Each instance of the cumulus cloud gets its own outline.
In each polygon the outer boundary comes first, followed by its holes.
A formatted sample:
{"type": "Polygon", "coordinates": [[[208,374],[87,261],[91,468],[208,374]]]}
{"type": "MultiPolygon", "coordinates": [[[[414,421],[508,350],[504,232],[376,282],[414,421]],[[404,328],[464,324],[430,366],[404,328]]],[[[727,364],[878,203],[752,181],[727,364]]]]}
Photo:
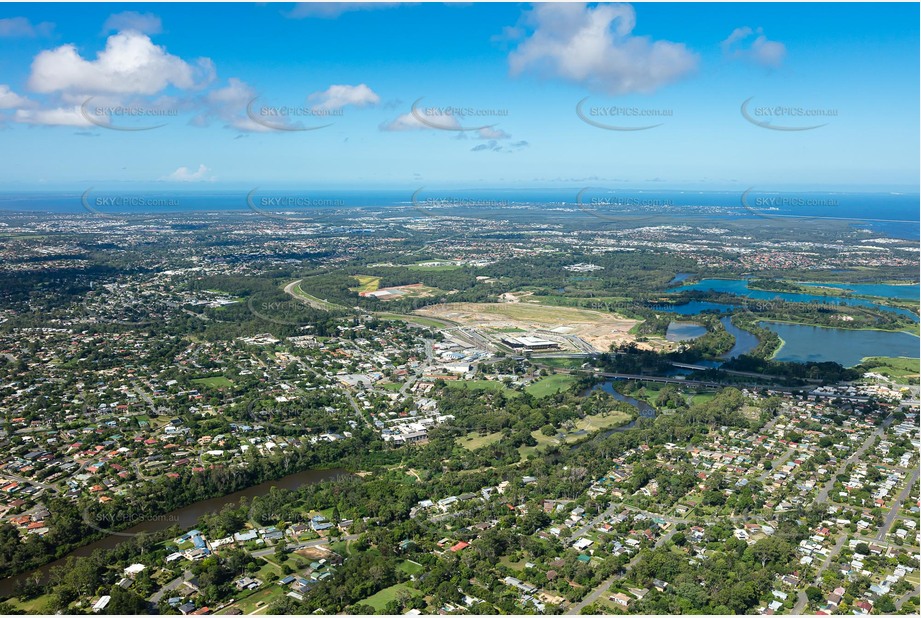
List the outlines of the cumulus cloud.
{"type": "Polygon", "coordinates": [[[55,126],[65,126],[88,127],[92,125],[81,112],[79,106],[61,107],[46,109],[19,109],[14,113],[13,120],[22,124],[55,126]]]}
{"type": "Polygon", "coordinates": [[[12,109],[31,105],[31,102],[26,98],[19,95],[12,91],[8,85],[0,84],[0,109],[12,109]]]}
{"type": "Polygon", "coordinates": [[[43,22],[33,25],[30,20],[24,17],[0,18],[0,38],[33,38],[37,36],[48,36],[54,28],[54,24],[47,22],[43,22]]]}
{"type": "Polygon", "coordinates": [[[320,18],[329,19],[336,18],[345,13],[366,10],[376,10],[392,8],[400,6],[401,2],[303,2],[296,4],[294,8],[285,15],[289,18],[295,19],[312,18],[320,18]]]}
{"type": "Polygon", "coordinates": [[[451,115],[440,116],[431,120],[426,118],[424,123],[416,114],[410,112],[401,115],[391,121],[380,124],[380,130],[388,132],[402,132],[420,130],[443,130],[458,131],[463,130],[455,117],[451,115]]]}
{"type": "Polygon", "coordinates": [[[245,82],[237,78],[229,78],[225,87],[209,91],[203,98],[205,109],[192,120],[193,124],[197,126],[206,126],[215,119],[236,130],[250,132],[266,132],[272,130],[269,126],[255,122],[246,112],[248,104],[258,96],[255,90],[245,82]]]}
{"type": "Polygon", "coordinates": [[[308,100],[315,103],[314,109],[321,110],[339,110],[349,105],[360,107],[375,105],[380,102],[380,97],[366,84],[362,83],[356,86],[346,85],[331,85],[327,90],[309,95],[308,100]]]}
{"type": "Polygon", "coordinates": [[[509,139],[511,136],[503,130],[492,127],[482,127],[476,131],[477,137],[481,139],[489,139],[494,140],[509,139]]]}
{"type": "Polygon", "coordinates": [[[607,94],[650,93],[689,74],[696,69],[699,57],[683,44],[632,35],[636,20],[634,8],[627,4],[602,4],[594,7],[575,3],[538,4],[525,18],[532,31],[509,55],[510,70],[514,76],[532,70],[547,76],[561,78],[607,94]]]}
{"type": "Polygon", "coordinates": [[[777,68],[781,66],[786,56],[786,48],[783,43],[769,40],[764,34],[762,28],[753,29],[747,26],[736,28],[721,44],[721,48],[725,56],[732,58],[746,60],[770,68],[777,68]]]}
{"type": "Polygon", "coordinates": [[[214,177],[207,176],[211,170],[202,163],[195,172],[190,171],[188,167],[182,166],[167,176],[160,179],[172,182],[192,182],[213,181],[214,177]]]}
{"type": "Polygon", "coordinates": [[[91,94],[102,93],[151,95],[159,92],[171,85],[183,89],[197,88],[213,79],[214,67],[209,59],[201,58],[193,65],[169,53],[162,47],[154,44],[147,35],[132,30],[110,36],[107,40],[105,49],[98,53],[95,60],[87,60],[82,57],[74,45],[69,44],[41,52],[33,60],[28,86],[31,90],[42,93],[65,92],[91,94]]]}
{"type": "Polygon", "coordinates": [[[134,11],[124,11],[110,16],[105,23],[103,29],[104,34],[114,31],[133,31],[151,35],[162,33],[162,23],[160,18],[152,13],[141,13],[134,11]]]}

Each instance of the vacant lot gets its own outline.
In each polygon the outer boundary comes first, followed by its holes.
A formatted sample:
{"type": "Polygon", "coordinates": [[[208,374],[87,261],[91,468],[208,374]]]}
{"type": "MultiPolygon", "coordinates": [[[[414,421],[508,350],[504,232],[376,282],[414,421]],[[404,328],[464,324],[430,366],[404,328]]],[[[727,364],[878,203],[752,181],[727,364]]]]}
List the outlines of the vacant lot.
{"type": "Polygon", "coordinates": [[[577,335],[600,351],[607,351],[611,345],[636,341],[629,331],[639,321],[620,317],[615,314],[577,308],[550,306],[524,301],[500,303],[445,303],[416,310],[418,314],[438,319],[445,319],[484,330],[507,332],[512,328],[527,331],[547,330],[562,335],[577,335]]]}

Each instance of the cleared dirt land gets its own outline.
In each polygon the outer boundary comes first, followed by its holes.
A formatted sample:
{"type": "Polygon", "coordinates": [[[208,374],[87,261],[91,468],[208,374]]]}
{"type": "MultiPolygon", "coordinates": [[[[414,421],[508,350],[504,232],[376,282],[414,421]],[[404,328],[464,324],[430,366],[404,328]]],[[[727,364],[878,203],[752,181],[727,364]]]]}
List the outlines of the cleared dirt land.
{"type": "Polygon", "coordinates": [[[509,302],[505,303],[449,303],[436,305],[417,310],[417,314],[439,319],[444,319],[485,330],[508,333],[510,329],[520,329],[524,331],[547,330],[562,334],[579,336],[600,351],[607,351],[611,345],[635,341],[635,337],[627,332],[639,321],[620,317],[615,314],[568,307],[549,306],[525,302],[509,302]]]}

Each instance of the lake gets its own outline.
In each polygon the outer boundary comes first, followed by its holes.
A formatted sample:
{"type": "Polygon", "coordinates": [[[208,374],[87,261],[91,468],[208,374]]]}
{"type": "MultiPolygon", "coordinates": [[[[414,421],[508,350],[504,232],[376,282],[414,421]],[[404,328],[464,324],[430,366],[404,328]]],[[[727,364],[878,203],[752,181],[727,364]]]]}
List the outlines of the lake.
{"type": "Polygon", "coordinates": [[[853,330],[762,321],[758,323],[777,334],[785,342],[775,355],[773,360],[801,362],[813,361],[818,362],[833,361],[849,367],[859,364],[864,357],[881,356],[919,358],[919,337],[907,333],[864,330],[853,330]]]}
{"type": "MultiPolygon", "coordinates": [[[[873,308],[909,317],[916,322],[920,321],[918,315],[906,309],[885,306],[864,299],[835,296],[827,296],[798,293],[789,293],[749,289],[748,280],[710,279],[704,279],[698,282],[676,288],[672,291],[710,291],[727,293],[756,300],[781,300],[789,302],[808,303],[841,304],[873,308]]],[[[881,285],[873,287],[880,292],[887,291],[891,294],[905,294],[905,290],[895,290],[903,286],[881,285]]],[[[853,289],[857,286],[845,285],[849,289],[853,289]]],[[[901,298],[897,296],[886,296],[890,298],[901,298]]],[[[905,287],[914,287],[917,291],[917,286],[904,286],[905,287]]]]}

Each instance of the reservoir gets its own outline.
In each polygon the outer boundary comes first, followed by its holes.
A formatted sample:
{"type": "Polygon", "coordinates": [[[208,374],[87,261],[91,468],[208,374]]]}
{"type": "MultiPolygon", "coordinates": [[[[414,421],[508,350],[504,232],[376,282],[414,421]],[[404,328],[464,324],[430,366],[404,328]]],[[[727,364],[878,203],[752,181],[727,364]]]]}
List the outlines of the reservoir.
{"type": "Polygon", "coordinates": [[[784,361],[805,362],[809,361],[820,362],[833,361],[849,367],[859,364],[865,356],[882,356],[919,358],[919,338],[909,333],[866,330],[853,330],[762,321],[759,324],[773,331],[783,340],[783,344],[774,356],[775,360],[784,361]]]}
{"type": "Polygon", "coordinates": [[[50,570],[54,567],[63,565],[69,556],[82,557],[90,555],[94,550],[114,548],[132,535],[143,532],[149,533],[164,530],[176,525],[185,530],[194,527],[202,515],[218,512],[226,505],[237,505],[243,497],[250,499],[268,494],[272,487],[292,490],[302,486],[336,479],[350,474],[345,470],[336,468],[324,470],[309,470],[292,474],[273,481],[268,481],[221,497],[200,501],[178,509],[110,535],[76,549],[67,555],[43,566],[0,581],[0,597],[13,596],[17,583],[36,573],[41,574],[43,582],[47,580],[50,570]]]}

